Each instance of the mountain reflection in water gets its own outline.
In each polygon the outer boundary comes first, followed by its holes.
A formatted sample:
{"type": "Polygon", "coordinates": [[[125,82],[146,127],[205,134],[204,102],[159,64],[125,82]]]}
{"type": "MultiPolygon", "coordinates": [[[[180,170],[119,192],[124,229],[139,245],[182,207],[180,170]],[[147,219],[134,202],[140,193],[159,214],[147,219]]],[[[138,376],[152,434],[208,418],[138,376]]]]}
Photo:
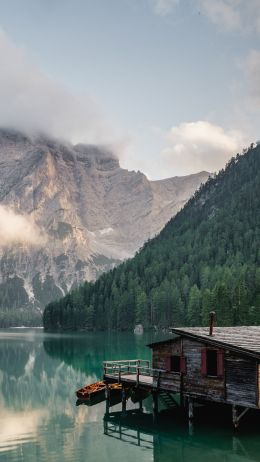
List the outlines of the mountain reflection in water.
{"type": "Polygon", "coordinates": [[[111,460],[115,462],[150,461],[163,462],[170,461],[183,462],[198,461],[203,462],[208,461],[247,462],[260,460],[259,417],[254,415],[245,417],[237,434],[233,433],[230,417],[226,411],[218,416],[215,411],[205,412],[204,408],[198,409],[195,418],[194,434],[190,437],[186,419],[176,411],[162,411],[157,425],[153,425],[150,400],[144,401],[144,414],[133,410],[139,406],[128,403],[127,407],[130,411],[124,419],[121,415],[121,405],[113,406],[109,415],[105,415],[105,403],[101,403],[96,406],[76,406],[75,390],[85,384],[98,380],[102,375],[102,360],[137,358],[150,359],[150,351],[145,345],[152,341],[162,339],[161,335],[148,334],[137,336],[126,333],[71,335],[45,335],[41,330],[0,330],[0,461],[40,461],[102,461],[111,460]]]}

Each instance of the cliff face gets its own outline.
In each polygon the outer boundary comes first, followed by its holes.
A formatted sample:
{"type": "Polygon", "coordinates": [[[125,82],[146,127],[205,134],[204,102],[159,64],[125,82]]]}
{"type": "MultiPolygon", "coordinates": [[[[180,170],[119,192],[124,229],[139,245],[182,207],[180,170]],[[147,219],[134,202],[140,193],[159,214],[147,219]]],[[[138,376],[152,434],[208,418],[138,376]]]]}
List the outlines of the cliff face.
{"type": "Polygon", "coordinates": [[[158,233],[169,219],[180,209],[202,182],[207,179],[209,173],[203,172],[181,178],[177,177],[159,181],[149,181],[143,173],[121,169],[119,163],[112,153],[96,146],[76,145],[63,144],[43,137],[32,139],[19,133],[0,130],[0,206],[26,217],[38,230],[41,236],[37,244],[18,238],[14,243],[0,242],[0,307],[8,308],[29,305],[40,308],[52,299],[61,296],[74,286],[86,280],[92,280],[122,260],[133,255],[138,248],[149,238],[158,233]]]}

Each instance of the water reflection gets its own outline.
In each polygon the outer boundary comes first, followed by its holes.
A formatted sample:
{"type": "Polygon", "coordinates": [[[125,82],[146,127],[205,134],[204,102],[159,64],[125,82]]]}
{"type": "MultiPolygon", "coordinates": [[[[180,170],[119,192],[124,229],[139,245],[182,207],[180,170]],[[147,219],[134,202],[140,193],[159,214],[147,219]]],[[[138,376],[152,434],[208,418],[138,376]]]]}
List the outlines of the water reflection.
{"type": "MultiPolygon", "coordinates": [[[[120,341],[117,336],[107,337],[103,335],[73,336],[67,336],[45,335],[40,332],[16,332],[0,331],[0,421],[5,423],[0,428],[0,459],[11,461],[17,460],[26,461],[86,460],[86,455],[95,460],[104,460],[103,451],[110,451],[112,456],[116,450],[109,444],[100,445],[100,438],[103,434],[103,427],[104,403],[91,408],[85,407],[76,407],[75,390],[87,383],[95,382],[102,373],[102,361],[107,358],[120,357],[142,356],[143,342],[136,338],[127,339],[124,335],[120,341]]],[[[145,349],[144,354],[149,355],[150,351],[145,349]]]]}
{"type": "MultiPolygon", "coordinates": [[[[44,342],[44,348],[50,357],[57,358],[74,367],[84,372],[89,371],[94,372],[96,376],[100,377],[103,373],[102,368],[102,364],[105,360],[128,359],[137,358],[150,359],[151,354],[150,349],[145,346],[155,337],[150,334],[143,336],[136,336],[127,333],[123,334],[115,333],[89,333],[88,335],[53,337],[48,337],[44,342]]],[[[157,337],[161,339],[163,336],[157,337]]]]}
{"type": "Polygon", "coordinates": [[[104,419],[105,403],[101,403],[96,406],[76,406],[75,390],[85,384],[96,381],[102,375],[102,360],[140,358],[149,359],[151,351],[144,346],[155,338],[150,335],[136,337],[129,334],[90,334],[83,336],[64,336],[44,335],[41,331],[21,332],[0,331],[0,460],[9,462],[18,461],[32,462],[55,461],[101,461],[112,460],[116,462],[122,461],[122,453],[125,462],[168,461],[184,462],[197,461],[204,462],[211,458],[211,462],[223,460],[230,462],[260,461],[259,430],[259,421],[245,420],[238,435],[234,436],[229,418],[225,416],[218,420],[213,412],[210,421],[203,419],[203,411],[199,411],[200,417],[195,419],[194,437],[189,435],[187,423],[183,416],[163,411],[157,427],[152,423],[151,404],[148,399],[144,403],[144,411],[142,415],[133,410],[136,406],[128,404],[128,409],[133,409],[124,420],[121,415],[120,405],[111,408],[111,414],[104,419]]]}
{"type": "MultiPolygon", "coordinates": [[[[209,428],[203,418],[199,418],[195,427],[195,433],[191,436],[186,420],[183,415],[178,415],[163,413],[155,426],[151,414],[147,414],[136,411],[129,411],[126,416],[122,416],[121,412],[113,412],[104,416],[104,434],[108,437],[113,439],[125,446],[124,451],[127,451],[127,445],[136,446],[142,449],[150,449],[153,453],[153,462],[160,462],[172,461],[176,462],[205,461],[218,462],[222,460],[229,462],[259,462],[260,452],[260,447],[259,434],[256,430],[259,426],[259,417],[255,414],[251,419],[251,423],[247,422],[247,427],[242,433],[242,435],[236,434],[229,427],[224,424],[224,430],[218,423],[209,428]]],[[[222,410],[217,416],[217,420],[221,420],[222,410]]],[[[226,418],[226,411],[222,416],[222,420],[226,418]]]]}

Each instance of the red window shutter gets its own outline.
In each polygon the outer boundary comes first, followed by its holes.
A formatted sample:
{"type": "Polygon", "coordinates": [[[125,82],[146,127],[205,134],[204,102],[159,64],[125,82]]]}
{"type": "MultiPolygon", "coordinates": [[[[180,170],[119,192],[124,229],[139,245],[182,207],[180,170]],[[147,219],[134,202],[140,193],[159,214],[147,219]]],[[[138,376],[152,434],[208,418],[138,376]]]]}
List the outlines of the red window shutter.
{"type": "Polygon", "coordinates": [[[201,351],[201,374],[203,375],[207,375],[207,352],[206,348],[203,348],[201,351]]]}
{"type": "Polygon", "coordinates": [[[218,377],[223,377],[224,375],[224,351],[222,350],[218,350],[217,353],[217,373],[218,377]]]}
{"type": "Polygon", "coordinates": [[[184,374],[188,373],[187,372],[186,357],[182,356],[181,355],[180,362],[180,372],[184,374]]]}
{"type": "Polygon", "coordinates": [[[168,371],[172,370],[171,369],[171,357],[167,357],[165,360],[165,369],[168,371]]]}

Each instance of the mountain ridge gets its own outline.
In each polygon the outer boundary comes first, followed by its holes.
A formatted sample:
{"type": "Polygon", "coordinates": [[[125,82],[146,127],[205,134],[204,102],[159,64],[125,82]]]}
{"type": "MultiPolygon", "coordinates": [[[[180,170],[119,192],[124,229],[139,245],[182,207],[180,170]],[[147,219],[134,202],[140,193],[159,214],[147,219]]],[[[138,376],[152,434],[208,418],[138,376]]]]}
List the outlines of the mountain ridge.
{"type": "Polygon", "coordinates": [[[47,330],[130,329],[140,322],[147,328],[166,328],[170,325],[208,325],[208,312],[214,309],[217,313],[218,325],[260,324],[260,144],[255,147],[251,146],[243,155],[238,155],[230,160],[226,167],[200,187],[177,215],[169,221],[160,233],[150,241],[146,243],[133,259],[126,261],[110,272],[101,276],[94,284],[85,284],[59,301],[50,303],[44,310],[44,325],[47,330]]]}
{"type": "Polygon", "coordinates": [[[171,216],[179,210],[194,191],[209,175],[204,172],[184,177],[150,182],[142,172],[129,171],[120,167],[119,160],[106,148],[90,145],[64,143],[41,135],[33,138],[15,131],[0,130],[0,205],[32,221],[38,228],[45,240],[41,246],[34,246],[20,241],[0,247],[0,309],[18,308],[28,306],[40,309],[51,299],[60,297],[85,280],[94,280],[104,271],[110,269],[124,259],[132,256],[145,241],[157,234],[171,216]],[[16,300],[10,294],[12,290],[20,294],[16,300]]]}

